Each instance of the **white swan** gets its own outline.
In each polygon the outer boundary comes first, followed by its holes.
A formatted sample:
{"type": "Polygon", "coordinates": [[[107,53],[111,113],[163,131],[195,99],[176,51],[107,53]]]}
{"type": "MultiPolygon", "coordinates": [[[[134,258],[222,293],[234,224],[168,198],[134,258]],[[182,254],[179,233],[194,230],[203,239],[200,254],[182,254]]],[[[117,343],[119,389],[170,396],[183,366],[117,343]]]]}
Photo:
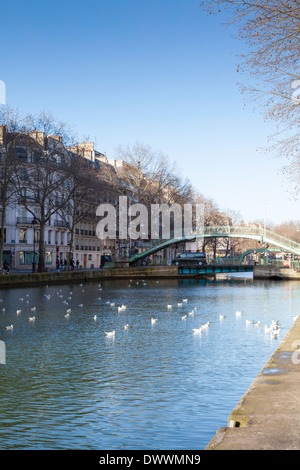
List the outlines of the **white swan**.
{"type": "Polygon", "coordinates": [[[220,320],[224,319],[225,317],[225,315],[221,314],[219,316],[220,320]]]}
{"type": "Polygon", "coordinates": [[[246,325],[249,325],[254,323],[254,321],[250,320],[246,320],[246,325]]]}
{"type": "Polygon", "coordinates": [[[125,326],[122,328],[127,329],[129,328],[129,324],[125,324],[127,325],[123,325],[125,326]]]}
{"type": "Polygon", "coordinates": [[[71,313],[71,309],[67,309],[66,313],[67,311],[67,313],[71,313]]]}
{"type": "Polygon", "coordinates": [[[65,318],[69,318],[70,316],[70,314],[68,312],[65,316],[65,318]]]}
{"type": "Polygon", "coordinates": [[[95,316],[93,317],[96,322],[97,319],[97,315],[93,315],[95,316]]]}
{"type": "Polygon", "coordinates": [[[236,316],[237,318],[242,316],[242,312],[240,311],[236,311],[236,316]]]}
{"type": "Polygon", "coordinates": [[[186,320],[187,316],[188,315],[185,315],[181,317],[182,320],[186,320]]]}
{"type": "Polygon", "coordinates": [[[18,310],[16,312],[18,316],[22,311],[23,310],[18,310]]]}
{"type": "Polygon", "coordinates": [[[9,325],[11,326],[6,326],[7,331],[8,330],[12,330],[13,329],[13,325],[9,325]]]}
{"type": "Polygon", "coordinates": [[[36,307],[32,307],[31,310],[33,312],[37,311],[36,310],[36,307]]]}
{"type": "Polygon", "coordinates": [[[169,303],[167,306],[168,309],[171,309],[172,307],[171,303],[170,305],[169,303]]]}
{"type": "Polygon", "coordinates": [[[188,299],[182,299],[182,303],[183,302],[187,303],[188,299]]]}
{"type": "Polygon", "coordinates": [[[156,323],[157,321],[157,319],[151,318],[151,323],[152,325],[156,323]]]}
{"type": "Polygon", "coordinates": [[[182,303],[179,303],[176,305],[181,306],[182,306],[182,303]]]}
{"type": "Polygon", "coordinates": [[[280,332],[280,329],[276,329],[278,330],[272,330],[271,332],[271,336],[275,338],[278,336],[279,336],[280,332]]]}
{"type": "Polygon", "coordinates": [[[29,317],[29,321],[35,321],[35,316],[31,317],[29,317]]]}
{"type": "Polygon", "coordinates": [[[260,323],[262,322],[258,321],[255,323],[254,324],[255,327],[260,327],[260,323]]]}
{"type": "Polygon", "coordinates": [[[79,307],[83,307],[83,304],[79,304],[79,307]]]}
{"type": "Polygon", "coordinates": [[[190,316],[194,316],[194,310],[193,310],[187,314],[190,316]]]}

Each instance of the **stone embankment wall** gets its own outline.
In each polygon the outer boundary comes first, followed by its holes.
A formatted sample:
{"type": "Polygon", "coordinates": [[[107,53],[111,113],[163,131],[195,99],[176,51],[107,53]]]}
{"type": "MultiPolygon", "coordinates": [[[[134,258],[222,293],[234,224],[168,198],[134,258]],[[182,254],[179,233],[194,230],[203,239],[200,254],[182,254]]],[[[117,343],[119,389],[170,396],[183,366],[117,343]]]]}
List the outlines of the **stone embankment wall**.
{"type": "Polygon", "coordinates": [[[29,286],[55,284],[74,282],[100,281],[106,279],[128,279],[165,278],[178,278],[178,268],[174,266],[154,266],[152,267],[124,268],[120,268],[96,270],[86,270],[58,272],[34,273],[18,273],[6,275],[1,275],[0,280],[0,288],[29,286]]]}

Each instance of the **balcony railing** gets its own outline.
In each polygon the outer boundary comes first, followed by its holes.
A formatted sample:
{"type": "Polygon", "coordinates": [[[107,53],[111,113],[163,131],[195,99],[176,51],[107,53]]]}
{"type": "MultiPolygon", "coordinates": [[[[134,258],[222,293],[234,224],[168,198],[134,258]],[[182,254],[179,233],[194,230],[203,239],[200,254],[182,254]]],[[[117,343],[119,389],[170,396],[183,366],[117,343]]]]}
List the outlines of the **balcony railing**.
{"type": "Polygon", "coordinates": [[[67,228],[68,226],[66,222],[61,220],[55,220],[54,222],[54,226],[59,227],[63,227],[67,228]]]}
{"type": "MultiPolygon", "coordinates": [[[[33,223],[34,219],[31,215],[31,217],[20,216],[22,217],[17,217],[17,224],[32,225],[34,224],[33,223]]],[[[33,225],[38,225],[40,225],[37,222],[33,225]]]]}

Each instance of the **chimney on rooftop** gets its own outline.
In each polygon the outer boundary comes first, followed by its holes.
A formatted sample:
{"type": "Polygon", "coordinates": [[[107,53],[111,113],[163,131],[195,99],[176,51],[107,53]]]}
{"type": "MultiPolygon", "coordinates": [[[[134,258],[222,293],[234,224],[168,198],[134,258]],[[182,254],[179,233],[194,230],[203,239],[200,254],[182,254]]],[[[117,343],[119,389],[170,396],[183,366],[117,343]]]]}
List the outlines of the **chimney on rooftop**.
{"type": "Polygon", "coordinates": [[[30,137],[32,137],[37,143],[43,147],[44,147],[44,139],[45,135],[43,131],[34,131],[29,133],[30,137]]]}
{"type": "Polygon", "coordinates": [[[0,128],[0,145],[4,145],[6,141],[7,133],[7,126],[5,125],[1,125],[0,128]]]}
{"type": "Polygon", "coordinates": [[[54,140],[58,140],[56,141],[62,142],[62,136],[60,135],[49,135],[48,137],[53,139],[54,140]]]}

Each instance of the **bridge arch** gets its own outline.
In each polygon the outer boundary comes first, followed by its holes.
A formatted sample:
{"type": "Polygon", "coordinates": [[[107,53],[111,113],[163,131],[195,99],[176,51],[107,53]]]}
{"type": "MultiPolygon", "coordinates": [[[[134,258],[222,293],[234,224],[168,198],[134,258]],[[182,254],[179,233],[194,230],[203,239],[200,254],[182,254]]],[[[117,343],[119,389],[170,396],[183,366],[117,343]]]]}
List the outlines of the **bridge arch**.
{"type": "Polygon", "coordinates": [[[169,246],[183,242],[190,242],[196,239],[207,238],[243,238],[250,239],[273,246],[283,251],[295,254],[300,256],[300,244],[294,241],[273,232],[262,227],[234,226],[205,226],[202,232],[195,233],[191,236],[183,236],[179,238],[172,238],[168,240],[153,240],[151,246],[144,251],[138,254],[133,256],[129,259],[129,263],[133,264],[169,246]]]}

